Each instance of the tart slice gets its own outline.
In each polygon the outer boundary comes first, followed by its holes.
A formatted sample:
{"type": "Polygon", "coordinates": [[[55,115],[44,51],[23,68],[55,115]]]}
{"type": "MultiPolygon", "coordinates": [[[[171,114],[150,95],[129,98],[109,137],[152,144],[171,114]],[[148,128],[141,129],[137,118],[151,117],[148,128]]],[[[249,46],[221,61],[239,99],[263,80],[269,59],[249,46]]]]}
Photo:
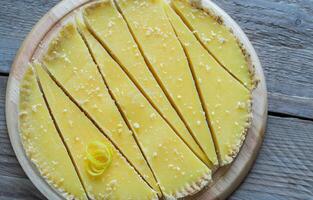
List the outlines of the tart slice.
{"type": "Polygon", "coordinates": [[[149,0],[116,0],[117,4],[129,26],[136,40],[149,64],[149,66],[159,80],[163,88],[170,97],[172,102],[187,123],[197,141],[214,166],[218,165],[218,161],[213,141],[197,91],[188,63],[183,50],[171,26],[163,9],[161,1],[149,0]]]}
{"type": "Polygon", "coordinates": [[[166,96],[146,64],[131,34],[128,29],[127,25],[119,13],[113,6],[111,1],[98,2],[84,9],[84,18],[88,27],[102,44],[117,61],[123,69],[137,86],[154,107],[166,120],[175,130],[177,133],[200,158],[207,163],[209,163],[208,159],[194,139],[177,113],[166,96]]]}
{"type": "Polygon", "coordinates": [[[180,16],[190,29],[194,32],[196,36],[206,48],[226,69],[244,84],[247,88],[252,89],[253,87],[253,83],[245,53],[242,49],[234,35],[231,32],[223,23],[218,17],[214,17],[206,12],[197,8],[192,6],[187,0],[172,0],[172,5],[175,10],[180,16]]]}
{"type": "Polygon", "coordinates": [[[103,76],[104,80],[115,99],[129,125],[132,129],[141,148],[148,162],[152,169],[165,197],[169,197],[176,198],[183,197],[198,191],[207,184],[211,177],[211,170],[196,156],[193,153],[184,142],[180,139],[166,122],[150,104],[119,66],[110,56],[96,39],[89,34],[84,36],[96,63],[97,63],[103,76]]]}
{"type": "Polygon", "coordinates": [[[129,164],[126,160],[112,144],[94,125],[85,115],[63,92],[40,66],[36,67],[41,86],[54,119],[73,159],[77,169],[88,195],[92,199],[157,199],[157,195],[129,164]]]}
{"type": "Polygon", "coordinates": [[[152,173],[144,159],[144,158],[124,120],[117,108],[107,89],[104,84],[98,69],[89,53],[87,48],[76,28],[73,24],[68,24],[62,29],[60,33],[52,42],[43,60],[45,66],[54,78],[68,94],[87,114],[97,125],[105,135],[109,137],[136,168],[143,177],[152,185],[155,190],[159,190],[152,173]]]}
{"type": "Polygon", "coordinates": [[[67,199],[87,199],[85,192],[76,172],[73,164],[51,118],[47,107],[37,82],[33,67],[30,65],[23,78],[20,88],[19,117],[19,121],[21,137],[24,148],[30,160],[34,163],[41,174],[49,184],[57,190],[67,199]]]}
{"type": "Polygon", "coordinates": [[[234,78],[221,66],[216,61],[198,41],[191,31],[185,25],[178,16],[168,5],[164,4],[168,17],[175,30],[178,37],[182,44],[189,59],[189,63],[196,78],[196,82],[200,91],[201,96],[204,103],[206,112],[209,118],[216,144],[220,157],[220,161],[221,165],[229,164],[237,154],[245,137],[246,131],[249,125],[250,114],[251,96],[249,90],[242,85],[234,78]]]}

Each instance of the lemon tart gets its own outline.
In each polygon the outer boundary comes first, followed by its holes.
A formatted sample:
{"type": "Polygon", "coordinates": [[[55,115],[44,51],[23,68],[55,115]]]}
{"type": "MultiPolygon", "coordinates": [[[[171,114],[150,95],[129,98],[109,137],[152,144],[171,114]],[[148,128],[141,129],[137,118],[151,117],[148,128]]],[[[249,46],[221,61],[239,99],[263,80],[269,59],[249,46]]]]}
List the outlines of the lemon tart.
{"type": "Polygon", "coordinates": [[[175,35],[175,33],[171,26],[163,9],[161,1],[149,0],[117,0],[117,4],[120,9],[143,53],[149,64],[149,66],[159,80],[163,88],[170,97],[172,102],[187,123],[197,141],[211,162],[213,166],[219,165],[213,141],[196,88],[188,63],[183,50],[175,35]]]}
{"type": "Polygon", "coordinates": [[[241,159],[231,166],[239,152],[250,127],[252,108],[252,93],[255,86],[249,58],[242,45],[238,42],[231,29],[210,11],[200,9],[201,5],[184,0],[174,0],[170,2],[163,0],[100,0],[84,4],[61,20],[44,39],[35,54],[37,60],[31,63],[20,84],[19,115],[19,123],[20,137],[27,155],[42,176],[53,189],[66,199],[185,199],[207,187],[212,191],[218,187],[220,179],[226,180],[232,172],[229,167],[236,168],[241,159]]]}
{"type": "Polygon", "coordinates": [[[240,45],[235,37],[232,33],[223,23],[219,18],[209,14],[203,10],[197,8],[193,6],[186,0],[172,0],[171,4],[175,10],[181,17],[182,19],[195,34],[196,36],[206,48],[225,68],[244,84],[247,88],[252,89],[254,85],[249,68],[246,56],[240,45]]]}
{"type": "Polygon", "coordinates": [[[52,41],[50,46],[44,57],[43,61],[44,65],[55,79],[62,87],[99,127],[118,147],[121,151],[153,187],[157,190],[158,187],[151,171],[145,161],[133,137],[131,132],[128,128],[117,108],[107,89],[104,84],[97,67],[94,63],[83,40],[77,30],[75,24],[68,24],[61,30],[59,35],[52,41]]]}
{"type": "Polygon", "coordinates": [[[184,48],[189,59],[190,66],[191,66],[196,77],[196,82],[199,88],[206,112],[209,117],[215,140],[220,157],[220,161],[221,165],[229,164],[237,154],[245,137],[247,127],[249,126],[251,98],[250,91],[234,78],[221,66],[216,61],[198,41],[191,31],[189,30],[176,14],[168,5],[164,4],[165,9],[179,39],[184,48]]]}
{"type": "Polygon", "coordinates": [[[91,31],[108,51],[111,54],[141,91],[152,104],[157,111],[164,117],[175,130],[176,132],[188,145],[201,159],[207,163],[209,162],[207,157],[196,142],[179,116],[169,101],[153,75],[147,66],[136,43],[128,29],[126,22],[115,8],[111,1],[102,1],[91,5],[84,9],[84,13],[83,14],[86,24],[91,31]]]}
{"type": "Polygon", "coordinates": [[[69,152],[73,159],[79,174],[85,187],[89,198],[94,199],[157,199],[157,195],[129,164],[126,160],[112,144],[94,125],[85,115],[66,95],[55,83],[44,70],[44,69],[37,64],[36,70],[46,98],[53,117],[68,148],[69,152]]]}
{"type": "Polygon", "coordinates": [[[115,99],[121,111],[131,127],[140,146],[151,168],[154,173],[163,194],[167,198],[178,198],[187,196],[200,190],[211,180],[211,171],[188,147],[175,133],[172,129],[139,91],[138,89],[114,60],[110,56],[96,39],[90,35],[85,35],[85,39],[88,45],[96,63],[97,63],[104,78],[104,80],[115,99]]]}
{"type": "Polygon", "coordinates": [[[19,109],[20,113],[19,118],[20,129],[22,141],[26,153],[30,159],[36,166],[41,174],[49,184],[57,190],[67,199],[77,199],[86,200],[87,197],[72,162],[52,120],[36,79],[36,75],[31,64],[27,69],[20,86],[20,96],[19,109]]]}

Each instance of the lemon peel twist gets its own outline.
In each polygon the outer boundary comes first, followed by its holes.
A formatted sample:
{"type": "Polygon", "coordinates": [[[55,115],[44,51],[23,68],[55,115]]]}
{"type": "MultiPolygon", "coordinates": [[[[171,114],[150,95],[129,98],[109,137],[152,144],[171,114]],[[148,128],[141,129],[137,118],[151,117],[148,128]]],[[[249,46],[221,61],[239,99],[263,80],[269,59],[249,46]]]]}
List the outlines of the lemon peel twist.
{"type": "Polygon", "coordinates": [[[110,165],[112,161],[113,152],[112,148],[108,146],[104,143],[99,141],[95,141],[90,143],[89,143],[86,149],[87,166],[86,167],[88,174],[92,176],[100,176],[110,165]]]}

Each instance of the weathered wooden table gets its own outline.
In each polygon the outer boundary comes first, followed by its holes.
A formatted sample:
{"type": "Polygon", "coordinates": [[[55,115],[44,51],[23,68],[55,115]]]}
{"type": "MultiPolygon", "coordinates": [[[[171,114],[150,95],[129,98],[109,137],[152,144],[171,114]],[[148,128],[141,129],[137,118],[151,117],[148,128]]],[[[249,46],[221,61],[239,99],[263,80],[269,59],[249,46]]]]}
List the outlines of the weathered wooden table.
{"type": "MultiPolygon", "coordinates": [[[[305,200],[313,199],[313,0],[218,0],[214,1],[233,17],[239,24],[251,40],[261,60],[265,71],[269,93],[269,119],[265,138],[262,148],[254,166],[247,178],[230,199],[276,200],[297,199],[305,200]]],[[[58,0],[1,0],[0,7],[0,199],[45,199],[32,184],[26,176],[20,166],[11,147],[6,127],[5,116],[5,97],[6,83],[12,61],[21,43],[34,24],[40,19],[42,15],[58,2],[58,0]]]]}

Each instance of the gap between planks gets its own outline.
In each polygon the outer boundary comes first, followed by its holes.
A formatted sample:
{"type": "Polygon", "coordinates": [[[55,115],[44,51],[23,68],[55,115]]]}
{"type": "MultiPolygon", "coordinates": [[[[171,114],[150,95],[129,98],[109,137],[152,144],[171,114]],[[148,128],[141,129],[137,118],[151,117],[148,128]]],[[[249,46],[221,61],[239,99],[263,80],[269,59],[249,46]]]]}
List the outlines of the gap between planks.
{"type": "Polygon", "coordinates": [[[272,111],[268,111],[268,114],[269,116],[273,116],[283,118],[291,118],[298,119],[306,121],[312,121],[313,123],[313,118],[299,116],[295,115],[289,114],[278,112],[272,111]]]}
{"type": "Polygon", "coordinates": [[[2,76],[7,77],[9,76],[9,73],[1,72],[0,73],[1,78],[2,76]]]}

